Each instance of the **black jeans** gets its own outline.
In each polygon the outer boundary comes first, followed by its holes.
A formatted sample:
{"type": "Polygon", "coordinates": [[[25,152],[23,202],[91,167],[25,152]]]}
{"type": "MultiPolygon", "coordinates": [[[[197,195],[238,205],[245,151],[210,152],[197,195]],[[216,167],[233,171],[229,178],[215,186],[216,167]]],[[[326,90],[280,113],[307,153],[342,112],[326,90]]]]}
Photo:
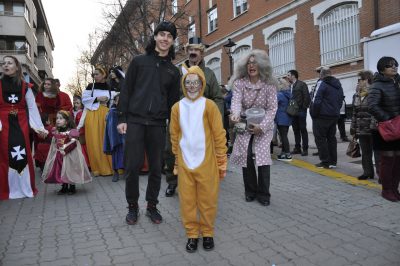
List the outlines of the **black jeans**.
{"type": "Polygon", "coordinates": [[[158,202],[158,197],[160,189],[161,179],[162,156],[165,145],[165,140],[166,126],[151,126],[133,123],[128,123],[125,146],[125,168],[126,186],[125,193],[128,204],[137,204],[139,197],[139,174],[144,161],[145,151],[147,155],[149,167],[148,182],[146,193],[146,200],[148,203],[156,205],[158,202]]]}
{"type": "Polygon", "coordinates": [[[308,141],[307,122],[306,124],[307,116],[307,112],[305,111],[300,111],[297,116],[293,116],[292,119],[292,128],[294,133],[295,141],[295,148],[298,149],[303,148],[303,150],[308,150],[308,141]],[[302,140],[302,144],[301,146],[301,142],[302,140]]]}
{"type": "Polygon", "coordinates": [[[290,153],[290,148],[289,144],[288,135],[289,126],[278,125],[278,130],[282,144],[282,154],[286,154],[290,153]]]}
{"type": "Polygon", "coordinates": [[[345,129],[345,122],[346,116],[345,114],[341,114],[337,122],[338,129],[340,134],[340,137],[342,140],[347,138],[346,132],[345,129]]]}
{"type": "Polygon", "coordinates": [[[372,158],[373,154],[373,143],[372,136],[368,135],[362,135],[358,137],[360,145],[361,150],[362,160],[363,175],[373,178],[374,176],[374,170],[372,158]]]}
{"type": "Polygon", "coordinates": [[[253,157],[252,152],[253,136],[252,136],[249,143],[247,157],[247,167],[242,167],[243,174],[243,178],[245,189],[245,196],[256,197],[261,200],[266,200],[270,198],[270,194],[269,190],[270,184],[270,166],[268,165],[258,166],[258,181],[253,157]]]}
{"type": "Polygon", "coordinates": [[[317,148],[319,153],[319,157],[322,163],[327,164],[337,164],[337,146],[336,131],[336,127],[337,119],[324,119],[314,118],[313,121],[313,131],[317,148]]]}

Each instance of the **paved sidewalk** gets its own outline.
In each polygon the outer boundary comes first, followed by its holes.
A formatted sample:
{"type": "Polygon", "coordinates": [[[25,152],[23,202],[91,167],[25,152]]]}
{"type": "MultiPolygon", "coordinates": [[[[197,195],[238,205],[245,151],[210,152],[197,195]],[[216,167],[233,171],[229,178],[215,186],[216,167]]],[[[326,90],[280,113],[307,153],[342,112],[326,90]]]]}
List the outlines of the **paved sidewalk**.
{"type": "MultiPolygon", "coordinates": [[[[185,251],[186,237],[180,221],[178,197],[164,198],[166,183],[162,182],[159,208],[165,220],[161,225],[153,225],[144,214],[145,206],[144,197],[147,181],[145,176],[140,178],[141,208],[138,224],[133,226],[126,225],[124,219],[127,211],[124,194],[124,180],[113,184],[110,177],[96,177],[92,183],[78,187],[78,193],[73,196],[56,196],[57,187],[53,185],[44,185],[37,179],[39,194],[35,199],[0,201],[0,265],[143,265],[241,265],[321,265],[326,266],[354,265],[371,266],[382,265],[391,266],[400,265],[400,204],[386,201],[379,196],[379,189],[366,186],[351,185],[338,179],[331,178],[295,165],[274,161],[271,171],[271,205],[265,208],[256,202],[245,203],[241,169],[230,164],[227,177],[221,184],[218,215],[216,223],[215,237],[216,249],[206,253],[200,245],[198,252],[190,254],[185,251]]],[[[337,171],[347,175],[358,174],[361,166],[342,156],[339,160],[337,171]]],[[[317,158],[310,155],[306,157],[295,156],[311,163],[317,158]]],[[[338,144],[341,151],[347,144],[338,144]]],[[[312,145],[309,152],[313,152],[312,145]]]]}

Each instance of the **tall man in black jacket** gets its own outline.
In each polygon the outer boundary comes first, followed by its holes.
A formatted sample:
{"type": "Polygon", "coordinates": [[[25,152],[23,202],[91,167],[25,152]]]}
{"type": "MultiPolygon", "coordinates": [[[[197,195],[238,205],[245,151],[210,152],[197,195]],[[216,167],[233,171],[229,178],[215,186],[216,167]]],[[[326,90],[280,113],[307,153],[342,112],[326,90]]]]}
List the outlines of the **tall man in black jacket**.
{"type": "Polygon", "coordinates": [[[292,117],[292,128],[294,133],[295,141],[295,147],[292,153],[295,154],[300,154],[303,156],[308,156],[308,144],[307,119],[307,109],[309,106],[311,101],[310,96],[307,85],[302,81],[298,80],[299,73],[295,70],[290,70],[287,74],[288,81],[290,82],[291,86],[292,99],[296,101],[299,107],[299,111],[298,114],[292,117]],[[303,149],[301,151],[301,145],[303,149]],[[302,146],[301,144],[302,140],[302,146]]]}
{"type": "Polygon", "coordinates": [[[146,54],[140,55],[133,58],[127,71],[124,85],[121,92],[118,108],[119,112],[119,123],[117,127],[119,132],[126,135],[125,152],[126,197],[129,211],[126,217],[127,224],[135,224],[138,218],[139,180],[139,173],[143,162],[145,149],[148,158],[149,170],[148,183],[146,193],[147,208],[146,215],[150,217],[151,221],[156,224],[161,223],[162,217],[156,206],[158,202],[161,180],[162,156],[165,145],[166,121],[169,117],[172,105],[179,100],[180,72],[171,62],[175,55],[173,43],[177,33],[175,25],[170,22],[164,21],[157,26],[154,32],[154,37],[146,48],[146,54]]]}

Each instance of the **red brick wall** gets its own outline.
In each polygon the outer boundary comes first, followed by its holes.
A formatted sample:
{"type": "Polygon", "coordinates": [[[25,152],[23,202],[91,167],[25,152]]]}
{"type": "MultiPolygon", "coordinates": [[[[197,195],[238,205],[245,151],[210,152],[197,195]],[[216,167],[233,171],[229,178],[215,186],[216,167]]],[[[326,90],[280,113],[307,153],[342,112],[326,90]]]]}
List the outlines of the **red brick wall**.
{"type": "MultiPolygon", "coordinates": [[[[250,35],[253,35],[253,48],[266,49],[262,30],[286,18],[297,14],[295,41],[295,60],[296,68],[300,74],[300,79],[306,80],[317,78],[316,68],[320,66],[320,55],[319,32],[318,26],[314,26],[314,19],[313,15],[310,11],[311,7],[321,2],[316,0],[314,1],[309,1],[293,10],[290,10],[284,14],[277,17],[232,39],[236,41],[240,40],[250,35]]],[[[225,40],[235,32],[247,25],[293,1],[287,0],[269,0],[249,1],[248,11],[233,19],[233,1],[229,0],[214,0],[212,3],[217,5],[218,11],[218,30],[208,34],[207,19],[207,14],[206,12],[209,8],[209,0],[202,0],[202,25],[203,39],[205,43],[212,44],[218,41],[225,40]]],[[[379,28],[395,23],[400,21],[400,0],[381,0],[379,3],[379,28]]],[[[360,38],[368,37],[374,29],[374,0],[363,0],[361,9],[359,10],[360,26],[360,38]]],[[[338,65],[332,67],[333,74],[338,74],[357,71],[363,68],[363,61],[361,60],[356,62],[338,65]]],[[[222,49],[221,73],[222,81],[225,81],[229,75],[229,57],[225,54],[222,45],[208,50],[206,53],[211,53],[219,49],[222,49]]],[[[199,33],[198,17],[196,12],[198,9],[198,0],[192,0],[185,6],[189,11],[195,14],[197,35],[199,33]]],[[[180,0],[184,2],[187,0],[180,0]]]]}

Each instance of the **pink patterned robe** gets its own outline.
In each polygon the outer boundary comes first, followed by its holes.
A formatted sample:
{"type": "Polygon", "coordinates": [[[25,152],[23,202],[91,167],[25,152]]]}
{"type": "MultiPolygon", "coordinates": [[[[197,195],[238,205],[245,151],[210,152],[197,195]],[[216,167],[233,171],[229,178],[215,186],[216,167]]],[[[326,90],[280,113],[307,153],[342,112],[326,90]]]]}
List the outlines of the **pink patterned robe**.
{"type": "MultiPolygon", "coordinates": [[[[274,120],[277,109],[277,90],[275,86],[266,84],[266,83],[259,80],[256,84],[253,84],[246,78],[235,80],[233,88],[233,95],[231,107],[232,114],[239,115],[248,109],[253,107],[262,108],[265,110],[265,115],[260,125],[263,132],[262,134],[254,136],[254,143],[253,148],[256,156],[255,163],[256,166],[268,165],[272,164],[270,153],[270,145],[273,135],[274,120]]],[[[232,163],[243,167],[247,167],[247,152],[251,134],[246,131],[244,134],[237,134],[230,160],[232,163]]]]}

